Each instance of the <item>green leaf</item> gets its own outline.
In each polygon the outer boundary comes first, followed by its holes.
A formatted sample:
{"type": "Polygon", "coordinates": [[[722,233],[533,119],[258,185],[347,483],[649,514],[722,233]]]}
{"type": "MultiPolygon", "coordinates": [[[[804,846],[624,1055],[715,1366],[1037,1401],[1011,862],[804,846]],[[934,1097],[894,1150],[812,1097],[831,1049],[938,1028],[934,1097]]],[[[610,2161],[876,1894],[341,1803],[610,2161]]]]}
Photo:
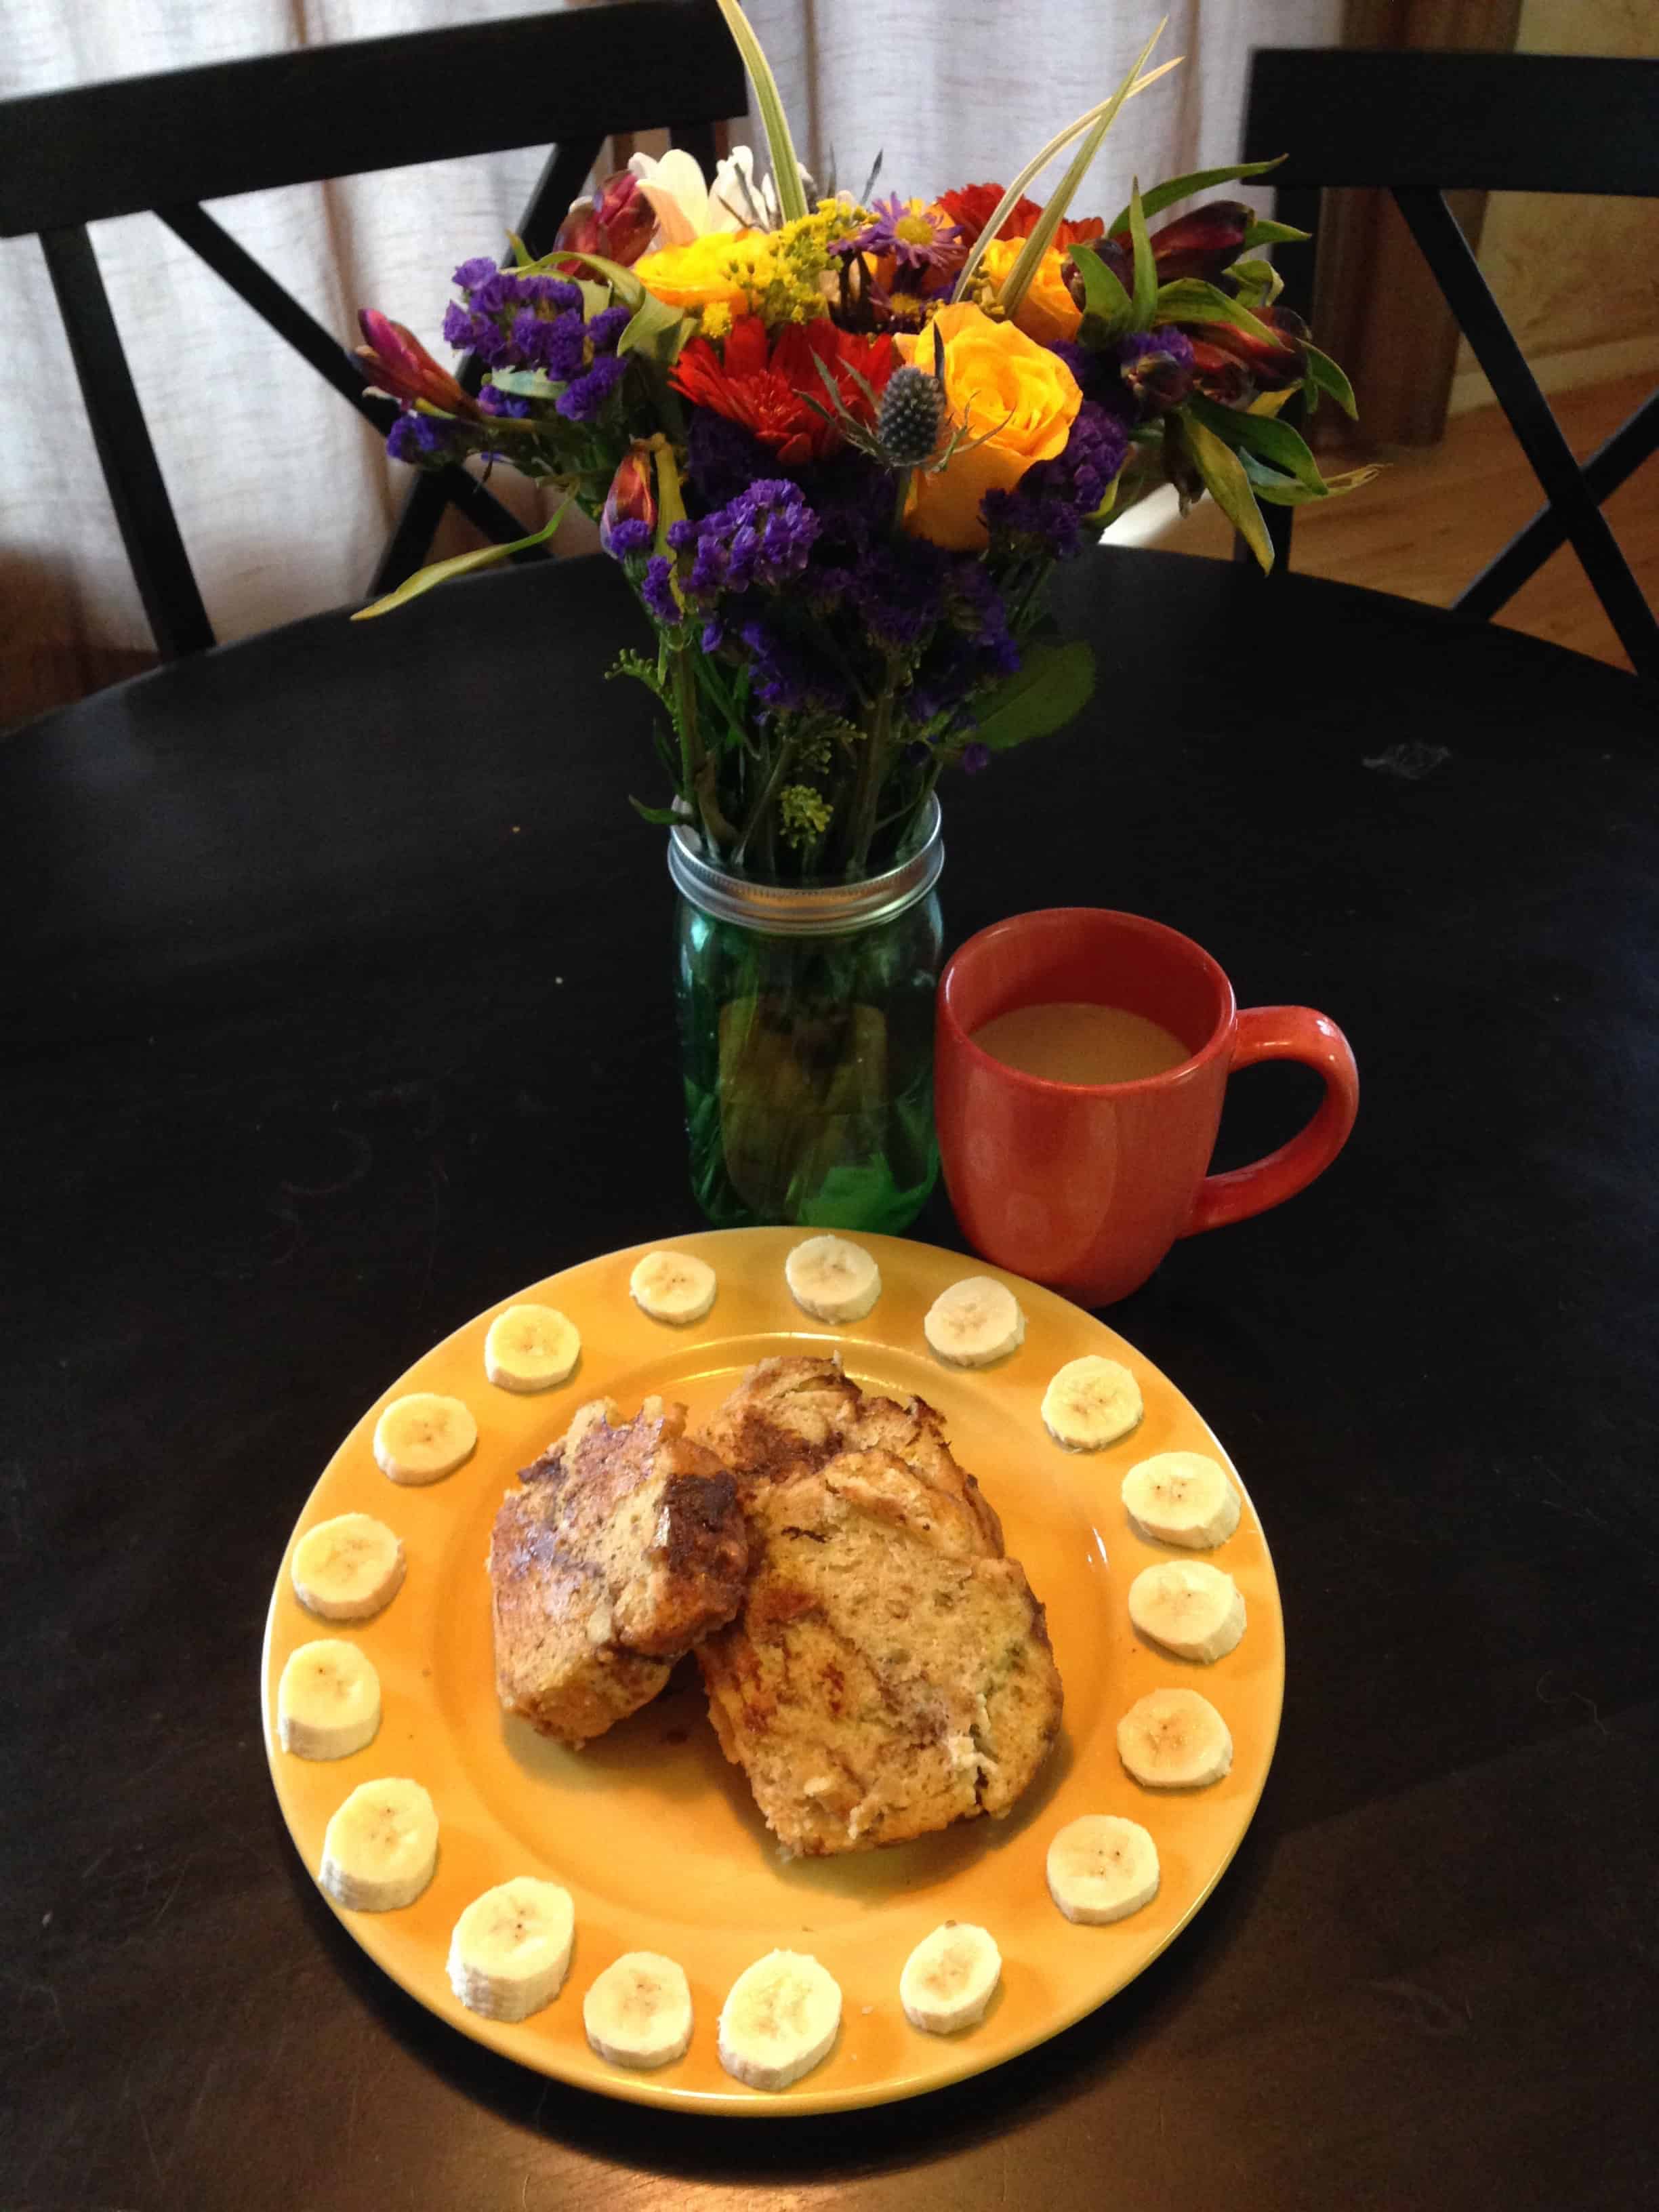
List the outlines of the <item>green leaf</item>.
{"type": "Polygon", "coordinates": [[[648,805],[630,795],[629,803],[645,821],[657,826],[672,826],[685,819],[684,816],[671,807],[655,807],[648,805]]]}
{"type": "Polygon", "coordinates": [[[1148,234],[1137,179],[1131,183],[1130,227],[1133,256],[1133,265],[1131,329],[1136,332],[1152,328],[1158,290],[1157,270],[1148,234]]]}
{"type": "MultiPolygon", "coordinates": [[[[1119,94],[1089,109],[1048,142],[1016,176],[991,216],[953,285],[951,299],[960,301],[977,270],[985,251],[1036,176],[1071,142],[1092,126],[1109,109],[1115,112],[1123,96],[1134,97],[1177,64],[1172,61],[1133,82],[1126,95],[1119,94]]],[[[1145,51],[1148,52],[1164,26],[1162,21],[1145,51]]]]}
{"type": "Polygon", "coordinates": [[[1239,302],[1213,285],[1197,279],[1180,279],[1164,285],[1157,295],[1156,312],[1158,322],[1225,324],[1239,328],[1267,343],[1277,345],[1283,342],[1279,335],[1267,327],[1239,302]]]}
{"type": "Polygon", "coordinates": [[[1371,482],[1381,471],[1379,465],[1364,465],[1322,480],[1318,489],[1275,471],[1246,449],[1239,456],[1256,497],[1274,505],[1297,506],[1325,498],[1345,495],[1371,482]]]}
{"type": "Polygon", "coordinates": [[[494,564],[546,541],[554,534],[570,501],[567,495],[544,525],[523,538],[503,544],[494,544],[434,563],[415,573],[392,592],[349,617],[359,622],[391,612],[439,585],[494,564]]]}
{"type": "MultiPolygon", "coordinates": [[[[1259,162],[1238,164],[1187,173],[1158,185],[1143,198],[1143,214],[1149,219],[1181,199],[1219,184],[1255,177],[1269,172],[1288,157],[1283,155],[1259,162]]],[[[1127,205],[1108,227],[1108,235],[1118,234],[1128,227],[1130,210],[1127,205]]]]}
{"type": "Polygon", "coordinates": [[[1312,233],[1268,219],[1257,217],[1247,228],[1242,243],[1247,248],[1282,242],[1306,242],[1311,236],[1312,233]]]}
{"type": "Polygon", "coordinates": [[[608,283],[618,301],[635,308],[645,295],[645,286],[631,270],[603,258],[573,249],[556,248],[531,268],[536,272],[545,272],[553,268],[564,268],[574,262],[599,271],[608,283]]]}
{"type": "Polygon", "coordinates": [[[977,724],[974,739],[994,750],[1006,750],[1054,731],[1071,720],[1086,703],[1094,684],[1094,654],[1087,641],[1075,640],[1059,645],[1040,643],[1026,647],[1022,668],[988,695],[988,703],[975,708],[977,724]]]}
{"type": "Polygon", "coordinates": [[[1191,417],[1185,422],[1188,447],[1206,489],[1249,546],[1264,574],[1271,569],[1273,562],[1273,550],[1244,465],[1237,453],[1201,421],[1191,417]]]}
{"type": "MultiPolygon", "coordinates": [[[[1085,173],[1139,77],[1139,74],[1167,22],[1167,16],[1160,21],[1115,94],[1104,103],[1056,189],[1050,197],[998,292],[998,301],[1012,319],[1030,286],[1085,173]]],[[[998,212],[986,227],[951,295],[959,300],[969,270],[976,265],[981,247],[1004,219],[1004,212],[998,212]]]]}
{"type": "Polygon", "coordinates": [[[671,306],[647,291],[619,337],[616,348],[618,356],[635,352],[666,368],[672,366],[691,329],[691,319],[683,310],[671,306]]]}
{"type": "Polygon", "coordinates": [[[1276,300],[1283,289],[1283,279],[1273,264],[1263,259],[1245,258],[1235,261],[1226,271],[1229,279],[1240,286],[1240,302],[1253,311],[1276,300]]]}
{"type": "Polygon", "coordinates": [[[1324,486],[1316,460],[1300,434],[1290,425],[1279,420],[1223,406],[1196,392],[1187,404],[1190,415],[1214,432],[1229,446],[1246,448],[1259,454],[1276,470],[1309,486],[1311,496],[1323,496],[1324,486]]]}
{"type": "Polygon", "coordinates": [[[1352,419],[1358,419],[1358,410],[1352,386],[1346,375],[1334,360],[1310,343],[1303,347],[1306,359],[1308,381],[1314,389],[1328,393],[1352,419]]]}
{"type": "Polygon", "coordinates": [[[760,43],[738,0],[718,0],[718,3],[755,86],[758,106],[766,134],[781,216],[787,222],[802,219],[808,211],[787,120],[775,78],[760,43]]]}
{"type": "Polygon", "coordinates": [[[607,284],[580,278],[574,280],[581,295],[584,319],[590,319],[603,311],[611,303],[611,288],[607,284]]]}
{"type": "Polygon", "coordinates": [[[491,371],[489,380],[495,389],[518,396],[548,400],[555,398],[563,387],[551,380],[544,370],[502,368],[491,371]]]}
{"type": "Polygon", "coordinates": [[[1085,295],[1085,313],[1097,317],[1105,326],[1105,336],[1109,338],[1123,335],[1131,329],[1131,301],[1119,278],[1091,246],[1078,242],[1069,248],[1071,258],[1081,273],[1085,295]]]}

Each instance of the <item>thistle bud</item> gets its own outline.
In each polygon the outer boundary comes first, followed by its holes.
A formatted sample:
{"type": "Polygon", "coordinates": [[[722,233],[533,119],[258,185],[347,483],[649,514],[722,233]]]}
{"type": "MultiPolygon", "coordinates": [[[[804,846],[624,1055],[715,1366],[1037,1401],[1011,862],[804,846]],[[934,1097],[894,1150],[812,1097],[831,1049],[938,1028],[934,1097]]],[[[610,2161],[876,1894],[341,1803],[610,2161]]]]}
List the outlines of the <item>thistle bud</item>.
{"type": "Polygon", "coordinates": [[[877,418],[876,434],[886,459],[896,467],[920,467],[931,459],[938,442],[945,410],[944,387],[933,376],[916,366],[903,366],[894,371],[886,386],[877,418]]]}

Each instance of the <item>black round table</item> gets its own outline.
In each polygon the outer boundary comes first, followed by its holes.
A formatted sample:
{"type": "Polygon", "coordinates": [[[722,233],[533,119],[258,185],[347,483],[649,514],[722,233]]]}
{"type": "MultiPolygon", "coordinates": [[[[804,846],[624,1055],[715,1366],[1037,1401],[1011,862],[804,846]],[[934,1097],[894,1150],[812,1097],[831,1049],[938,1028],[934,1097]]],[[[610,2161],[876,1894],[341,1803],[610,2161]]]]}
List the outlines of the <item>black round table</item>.
{"type": "MultiPolygon", "coordinates": [[[[0,739],[6,931],[4,1553],[0,2204],[47,2209],[682,2206],[1036,2207],[1627,2207],[1658,2202],[1648,2115],[1655,2056],[1659,1347],[1653,1326],[1659,1136],[1659,715],[1650,688],[1538,642],[1349,589],[1144,552],[1110,552],[1066,573],[1061,617],[1097,636],[1101,686],[1078,725],[947,792],[947,939],[1024,907],[1101,903],[1158,915],[1210,947],[1249,1001],[1306,1001],[1344,1024],[1363,1072],[1359,1126],[1338,1164],[1285,1209],[1184,1245],[1111,1321],[1179,1382],[1247,1468],[1281,1577],[1291,1657],[1282,1739],[1256,1822],[1212,1902],[1157,1966],[1100,2012],[1013,2065],[908,2106],[763,2128],[635,2110],[522,2073],[449,2031],[380,1975],[337,1925],[289,1843],[266,1776],[256,1698],[261,1621],[286,1535],[319,1468],[361,1408],[422,1349],[509,1290],[596,1252],[690,1229],[670,994],[671,894],[660,842],[625,801],[657,799],[642,695],[604,676],[635,618],[605,563],[500,574],[369,626],[329,616],[155,673],[0,739]]],[[[1273,1067],[1239,1079],[1222,1133],[1224,1165],[1276,1143],[1308,1110],[1310,1077],[1273,1067]]],[[[915,1233],[960,1243],[941,1194],[915,1233]]]]}

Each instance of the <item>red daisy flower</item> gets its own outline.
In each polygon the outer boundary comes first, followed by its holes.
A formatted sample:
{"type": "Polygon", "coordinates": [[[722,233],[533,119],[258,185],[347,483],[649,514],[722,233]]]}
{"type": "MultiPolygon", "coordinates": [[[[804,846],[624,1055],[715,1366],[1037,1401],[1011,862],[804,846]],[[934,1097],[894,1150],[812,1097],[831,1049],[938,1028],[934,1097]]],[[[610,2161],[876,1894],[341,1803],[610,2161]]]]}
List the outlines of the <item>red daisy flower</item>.
{"type": "MultiPolygon", "coordinates": [[[[970,185],[940,195],[938,203],[959,227],[970,245],[977,240],[1002,197],[1006,187],[994,184],[970,185]]],[[[1004,240],[1030,237],[1043,209],[1028,196],[1021,198],[996,234],[1004,240]]],[[[1104,233],[1103,221],[1098,217],[1060,222],[1054,242],[1062,252],[1073,243],[1097,239],[1104,233]]]]}
{"type": "Polygon", "coordinates": [[[750,315],[736,321],[720,349],[702,337],[687,343],[670,380],[690,401],[741,424],[772,451],[784,467],[797,468],[826,457],[841,441],[837,424],[821,412],[828,399],[817,362],[829,368],[847,410],[866,425],[872,419],[871,405],[851,374],[855,369],[879,397],[895,365],[890,335],[871,338],[843,331],[825,316],[806,325],[786,325],[770,338],[760,317],[750,315]]]}

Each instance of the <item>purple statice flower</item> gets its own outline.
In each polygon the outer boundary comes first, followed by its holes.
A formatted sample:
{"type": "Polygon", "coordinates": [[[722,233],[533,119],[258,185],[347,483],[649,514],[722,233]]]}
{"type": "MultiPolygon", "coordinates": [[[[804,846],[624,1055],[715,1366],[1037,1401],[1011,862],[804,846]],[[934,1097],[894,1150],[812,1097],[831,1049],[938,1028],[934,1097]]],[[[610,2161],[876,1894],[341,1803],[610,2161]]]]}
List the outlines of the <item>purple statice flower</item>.
{"type": "Polygon", "coordinates": [[[981,514],[994,537],[1022,540],[1056,559],[1070,558],[1079,550],[1084,539],[1083,521],[1101,505],[1127,454],[1128,430],[1120,416],[1099,403],[1085,401],[1073,422],[1066,447],[1056,459],[1030,468],[1012,491],[992,491],[982,501],[981,514]]]}
{"type": "Polygon", "coordinates": [[[772,455],[746,428],[708,409],[692,405],[687,411],[687,483],[697,504],[706,509],[726,505],[775,464],[772,455]]]}
{"type": "Polygon", "coordinates": [[[683,611],[675,598],[672,586],[672,563],[666,556],[655,556],[648,561],[639,586],[640,594],[649,613],[665,627],[677,627],[684,619],[683,611]]]}
{"type": "Polygon", "coordinates": [[[614,558],[623,559],[645,552],[652,544],[653,532],[649,523],[639,519],[624,519],[617,522],[611,530],[608,550],[614,558]]]}
{"type": "Polygon", "coordinates": [[[1181,405],[1191,391],[1194,372],[1194,357],[1191,341],[1185,333],[1171,325],[1123,338],[1118,345],[1118,364],[1122,382],[1144,407],[1161,410],[1181,405]]]}
{"type": "Polygon", "coordinates": [[[480,408],[486,415],[518,419],[527,417],[530,412],[530,400],[526,397],[500,390],[486,380],[478,392],[480,408]]]}
{"type": "Polygon", "coordinates": [[[969,775],[977,775],[991,765],[992,755],[989,746],[981,742],[974,742],[968,744],[963,750],[961,764],[969,775]]]}
{"type": "Polygon", "coordinates": [[[477,354],[488,367],[504,365],[509,344],[495,319],[452,302],[447,308],[442,326],[443,339],[455,350],[477,354]]]}
{"type": "Polygon", "coordinates": [[[874,220],[854,237],[839,242],[835,250],[846,256],[867,253],[893,260],[895,289],[915,291],[926,272],[951,266],[966,242],[960,228],[944,216],[896,194],[872,204],[874,220]]]}
{"type": "Polygon", "coordinates": [[[453,283],[459,288],[470,293],[497,273],[497,264],[489,257],[476,257],[463,263],[453,272],[453,283]]]}
{"type": "Polygon", "coordinates": [[[411,409],[401,413],[386,436],[386,451],[392,459],[406,464],[441,464],[453,458],[458,449],[454,434],[459,426],[447,419],[428,416],[411,409]]]}
{"type": "Polygon", "coordinates": [[[524,308],[514,316],[511,327],[510,345],[516,365],[543,369],[554,381],[568,382],[581,374],[586,362],[584,324],[580,313],[564,313],[545,319],[533,308],[524,308]]]}
{"type": "Polygon", "coordinates": [[[627,373],[627,360],[614,354],[598,355],[586,372],[572,380],[556,402],[559,413],[572,421],[581,422],[594,421],[627,373]]]}
{"type": "Polygon", "coordinates": [[[603,310],[587,324],[587,337],[595,354],[614,352],[618,340],[632,318],[632,310],[623,305],[614,305],[603,310]]]}
{"type": "Polygon", "coordinates": [[[671,526],[668,541],[678,555],[690,554],[689,572],[682,574],[684,586],[693,598],[709,599],[723,592],[741,592],[756,585],[775,589],[802,572],[820,526],[816,512],[807,505],[799,486],[787,480],[760,478],[724,506],[696,522],[681,522],[671,526]]]}
{"type": "Polygon", "coordinates": [[[766,714],[844,708],[846,686],[841,678],[810,649],[781,635],[775,626],[756,615],[738,624],[736,634],[748,657],[750,676],[750,696],[766,714]]]}
{"type": "Polygon", "coordinates": [[[878,543],[866,556],[854,574],[850,593],[869,634],[879,645],[902,649],[918,646],[940,620],[951,557],[922,539],[907,539],[901,547],[888,542],[878,543]]]}

